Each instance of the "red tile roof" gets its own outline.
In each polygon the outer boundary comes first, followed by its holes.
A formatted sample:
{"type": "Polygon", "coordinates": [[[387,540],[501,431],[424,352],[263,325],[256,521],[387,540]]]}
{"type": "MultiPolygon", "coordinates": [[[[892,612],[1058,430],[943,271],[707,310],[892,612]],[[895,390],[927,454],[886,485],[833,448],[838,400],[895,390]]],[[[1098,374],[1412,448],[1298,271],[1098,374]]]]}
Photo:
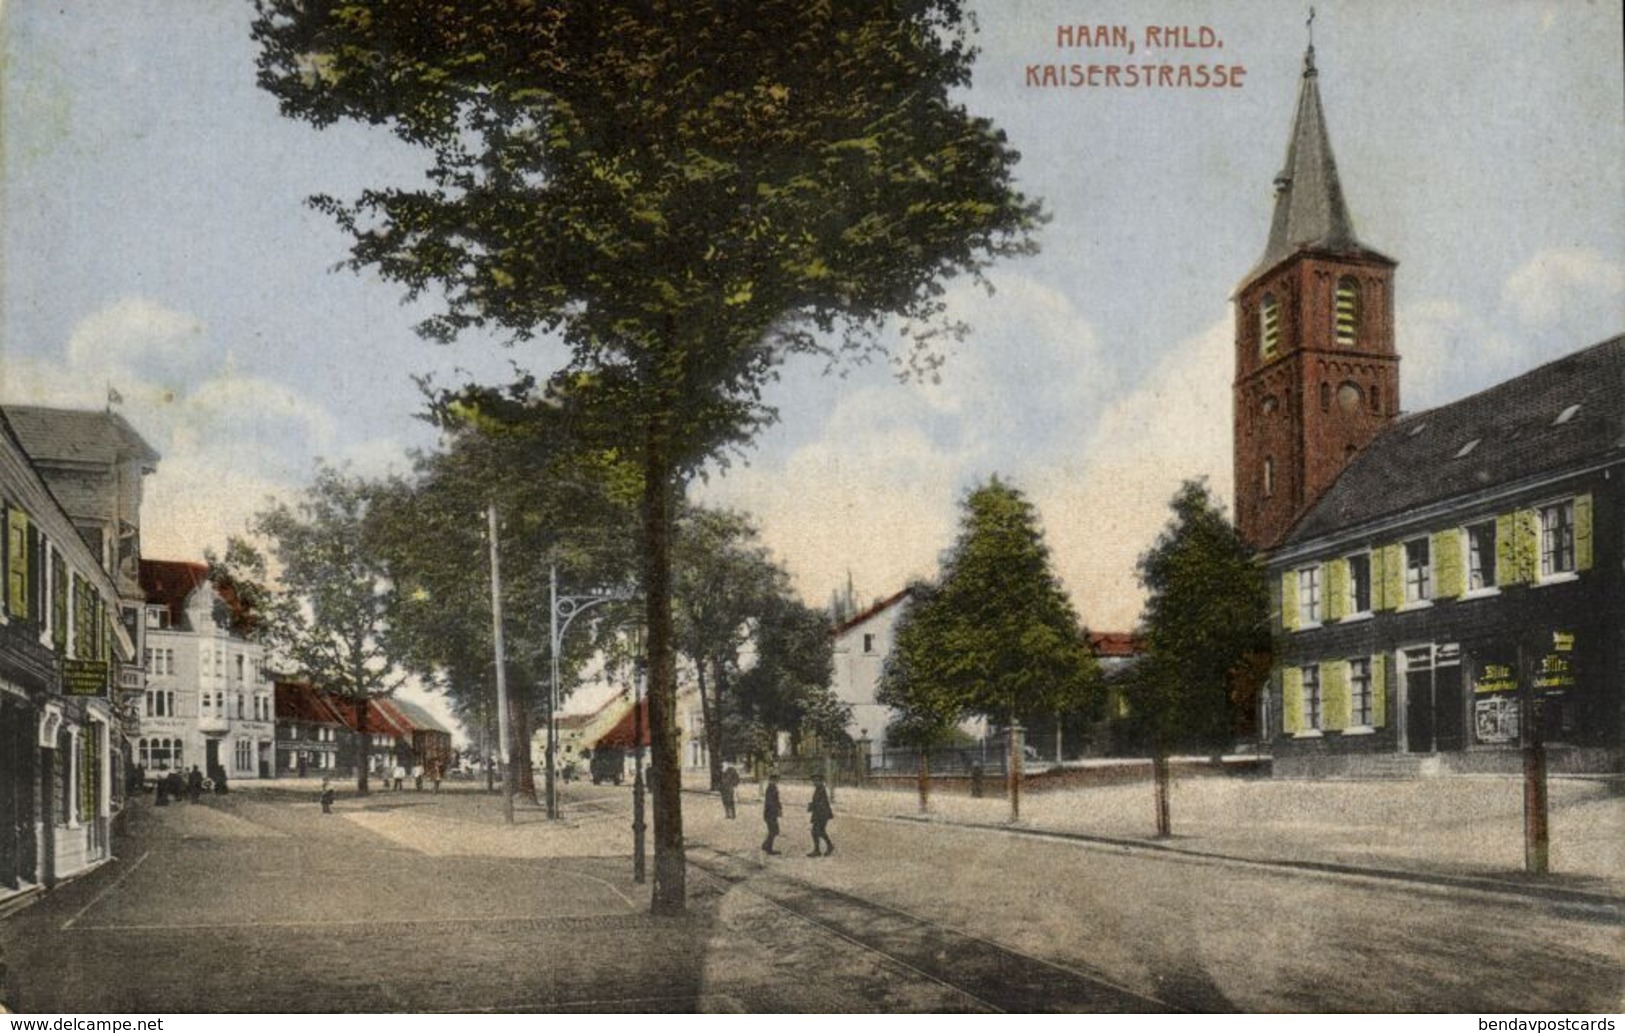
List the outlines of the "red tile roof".
{"type": "Polygon", "coordinates": [[[902,601],[911,594],[911,588],[905,588],[891,596],[877,602],[832,629],[831,636],[836,637],[854,628],[902,601]]]}
{"type": "Polygon", "coordinates": [[[1139,655],[1143,650],[1144,645],[1140,638],[1132,633],[1118,632],[1091,632],[1089,635],[1090,647],[1096,657],[1126,658],[1139,655]]]}
{"type": "Polygon", "coordinates": [[[142,559],[140,563],[140,584],[148,604],[166,606],[169,610],[172,625],[179,627],[183,625],[186,601],[196,589],[207,582],[208,569],[206,564],[182,561],[142,559]]]}
{"type": "Polygon", "coordinates": [[[346,725],[324,695],[305,682],[275,682],[275,712],[277,719],[323,724],[346,725]]]}
{"type": "Polygon", "coordinates": [[[625,749],[638,745],[646,747],[651,743],[649,727],[648,699],[641,700],[635,709],[629,708],[619,721],[590,746],[595,749],[601,746],[625,749]],[[641,743],[634,743],[634,721],[640,721],[641,743]]]}

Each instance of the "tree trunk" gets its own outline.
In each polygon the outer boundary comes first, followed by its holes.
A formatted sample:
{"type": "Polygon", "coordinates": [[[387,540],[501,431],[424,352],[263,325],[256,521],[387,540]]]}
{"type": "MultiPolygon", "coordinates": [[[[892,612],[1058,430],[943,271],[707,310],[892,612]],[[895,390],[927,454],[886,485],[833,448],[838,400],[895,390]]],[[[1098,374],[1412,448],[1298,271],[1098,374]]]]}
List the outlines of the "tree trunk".
{"type": "Polygon", "coordinates": [[[705,728],[713,789],[720,784],[722,777],[722,732],[721,715],[726,683],[721,662],[713,660],[713,681],[712,700],[710,712],[705,718],[706,724],[705,728]]]}
{"type": "Polygon", "coordinates": [[[917,783],[919,802],[919,813],[924,814],[928,813],[930,788],[929,749],[921,746],[919,754],[917,783]]]}
{"type": "Polygon", "coordinates": [[[357,790],[359,795],[364,796],[369,795],[370,742],[368,717],[369,701],[364,695],[357,703],[356,739],[357,743],[357,790]]]}
{"type": "Polygon", "coordinates": [[[675,709],[676,679],[671,593],[673,472],[669,452],[669,414],[657,408],[648,417],[641,518],[644,541],[644,590],[648,639],[649,682],[647,691],[651,744],[651,767],[655,781],[653,796],[654,870],[651,909],[655,914],[675,914],[685,911],[686,863],[683,838],[678,732],[675,709]]]}
{"type": "Polygon", "coordinates": [[[710,778],[710,789],[715,792],[720,786],[721,777],[720,760],[713,747],[711,731],[714,722],[714,714],[715,708],[711,700],[712,693],[708,691],[706,675],[706,659],[702,656],[694,657],[697,687],[706,737],[710,778]]]}
{"type": "Polygon", "coordinates": [[[510,741],[507,745],[512,769],[516,777],[513,782],[516,794],[525,797],[534,806],[538,801],[532,759],[532,737],[529,719],[529,708],[524,701],[522,692],[509,691],[509,719],[510,741]]]}
{"type": "Polygon", "coordinates": [[[1153,769],[1156,803],[1156,833],[1158,838],[1170,838],[1171,828],[1169,798],[1169,786],[1170,778],[1168,757],[1166,750],[1159,747],[1155,752],[1153,759],[1153,769]]]}

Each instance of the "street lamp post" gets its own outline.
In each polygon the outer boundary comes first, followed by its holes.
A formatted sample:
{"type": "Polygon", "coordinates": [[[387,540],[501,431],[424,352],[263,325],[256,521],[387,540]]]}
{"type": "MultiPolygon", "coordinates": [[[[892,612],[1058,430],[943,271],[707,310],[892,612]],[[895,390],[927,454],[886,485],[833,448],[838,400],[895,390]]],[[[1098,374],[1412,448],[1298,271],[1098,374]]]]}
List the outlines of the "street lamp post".
{"type": "Polygon", "coordinates": [[[558,737],[557,718],[559,695],[561,642],[572,621],[583,612],[603,603],[627,601],[633,597],[631,589],[620,589],[608,592],[559,596],[556,563],[550,567],[550,677],[545,782],[548,818],[554,820],[560,819],[555,772],[558,737]]]}
{"type": "Polygon", "coordinates": [[[644,691],[644,675],[646,666],[642,655],[635,658],[633,727],[634,771],[634,782],[633,786],[634,808],[633,830],[634,838],[634,881],[640,885],[646,881],[645,816],[645,786],[643,770],[643,756],[642,699],[644,691]]]}

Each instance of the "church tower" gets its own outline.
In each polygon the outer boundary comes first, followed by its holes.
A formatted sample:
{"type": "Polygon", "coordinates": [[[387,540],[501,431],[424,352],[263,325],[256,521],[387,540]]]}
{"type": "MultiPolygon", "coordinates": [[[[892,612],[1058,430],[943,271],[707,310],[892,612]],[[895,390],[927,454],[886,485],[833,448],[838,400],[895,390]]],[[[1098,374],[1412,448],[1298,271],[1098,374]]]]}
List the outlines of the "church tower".
{"type": "Polygon", "coordinates": [[[1254,548],[1271,548],[1335,480],[1349,460],[1387,425],[1399,411],[1398,359],[1393,336],[1393,260],[1363,245],[1356,236],[1339,180],[1322,111],[1312,44],[1306,52],[1299,97],[1284,167],[1275,180],[1275,207],[1265,254],[1235,295],[1234,482],[1237,528],[1254,548]]]}

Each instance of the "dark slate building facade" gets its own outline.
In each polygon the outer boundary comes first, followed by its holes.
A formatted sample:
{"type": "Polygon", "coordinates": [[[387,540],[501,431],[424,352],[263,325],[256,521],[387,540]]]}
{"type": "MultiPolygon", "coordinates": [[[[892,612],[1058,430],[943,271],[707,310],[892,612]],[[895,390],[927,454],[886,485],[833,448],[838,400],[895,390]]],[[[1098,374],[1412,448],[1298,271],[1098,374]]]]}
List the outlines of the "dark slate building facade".
{"type": "Polygon", "coordinates": [[[1625,753],[1625,355],[1625,337],[1599,343],[1463,400],[1425,412],[1402,414],[1392,304],[1395,263],[1358,239],[1332,153],[1310,48],[1264,256],[1237,291],[1234,457],[1237,525],[1266,566],[1275,607],[1276,650],[1270,682],[1260,694],[1259,729],[1279,774],[1406,774],[1432,770],[1515,770],[1522,747],[1538,737],[1556,770],[1620,770],[1625,753]]]}
{"type": "Polygon", "coordinates": [[[1267,711],[1278,771],[1517,770],[1520,746],[1539,735],[1556,770],[1618,771],[1625,752],[1625,465],[1625,336],[1596,345],[1461,401],[1401,419],[1362,452],[1270,556],[1268,570],[1279,603],[1280,633],[1267,711]],[[1387,760],[1328,762],[1352,755],[1387,755],[1387,760]]]}

